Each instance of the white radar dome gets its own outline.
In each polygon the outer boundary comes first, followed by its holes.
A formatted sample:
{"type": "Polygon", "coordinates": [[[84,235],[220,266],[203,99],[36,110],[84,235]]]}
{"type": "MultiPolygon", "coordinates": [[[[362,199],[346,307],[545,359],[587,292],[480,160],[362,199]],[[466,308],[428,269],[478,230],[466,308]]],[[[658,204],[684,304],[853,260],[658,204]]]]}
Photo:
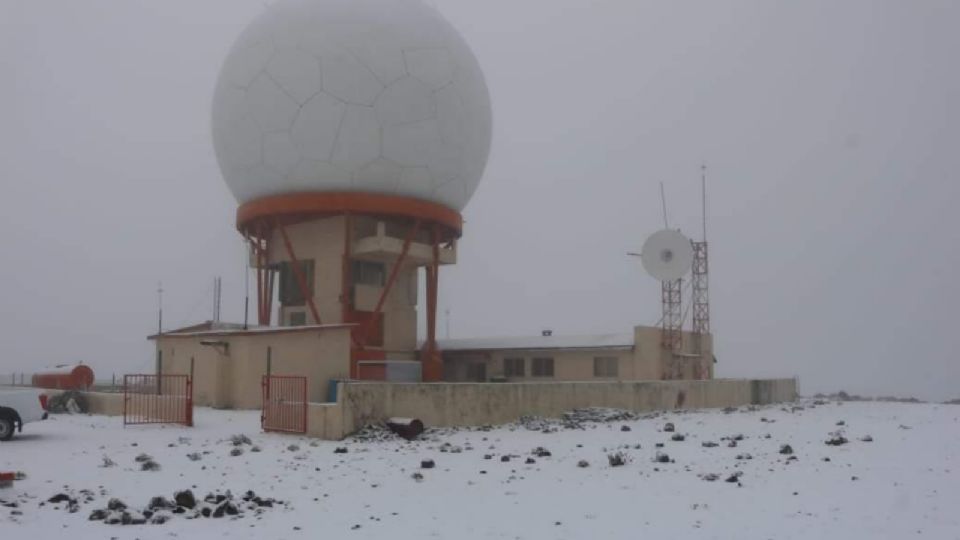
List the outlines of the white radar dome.
{"type": "Polygon", "coordinates": [[[492,121],[489,94],[478,62],[458,32],[434,9],[417,0],[280,0],[265,10],[236,40],[222,67],[213,98],[212,125],[214,147],[226,183],[240,204],[263,197],[301,192],[333,192],[354,191],[410,197],[437,203],[460,212],[479,184],[489,153],[492,121]]]}

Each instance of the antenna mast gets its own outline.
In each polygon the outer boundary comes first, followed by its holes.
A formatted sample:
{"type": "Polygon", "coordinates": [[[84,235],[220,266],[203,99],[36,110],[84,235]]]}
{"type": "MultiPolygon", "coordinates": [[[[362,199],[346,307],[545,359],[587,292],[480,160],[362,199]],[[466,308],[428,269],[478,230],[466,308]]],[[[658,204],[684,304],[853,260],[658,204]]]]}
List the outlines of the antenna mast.
{"type": "Polygon", "coordinates": [[[213,294],[213,307],[212,320],[215,324],[220,322],[221,305],[221,293],[222,291],[221,286],[222,284],[221,277],[214,277],[213,294]]]}
{"type": "MultiPolygon", "coordinates": [[[[706,167],[704,163],[701,167],[702,215],[703,232],[702,241],[698,242],[691,242],[694,253],[692,268],[693,326],[695,353],[703,357],[707,355],[709,349],[712,353],[712,346],[706,347],[707,336],[710,332],[710,309],[709,304],[708,253],[706,217],[706,167]]],[[[700,364],[702,368],[698,370],[697,378],[708,378],[712,363],[712,358],[702,358],[700,364]]]]}
{"type": "Polygon", "coordinates": [[[665,193],[664,186],[663,182],[660,182],[660,189],[664,227],[665,229],[669,229],[667,210],[665,199],[665,193]]]}

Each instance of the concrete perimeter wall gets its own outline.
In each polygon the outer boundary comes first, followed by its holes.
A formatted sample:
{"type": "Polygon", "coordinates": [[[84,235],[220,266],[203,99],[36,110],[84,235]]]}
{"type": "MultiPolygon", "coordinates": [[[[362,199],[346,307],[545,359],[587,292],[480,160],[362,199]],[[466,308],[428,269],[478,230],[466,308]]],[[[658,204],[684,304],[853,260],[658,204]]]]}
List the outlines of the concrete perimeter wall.
{"type": "Polygon", "coordinates": [[[797,396],[796,379],[748,380],[722,380],[609,382],[491,383],[392,383],[358,382],[339,383],[337,404],[310,404],[308,423],[308,434],[327,439],[339,439],[368,424],[381,422],[390,417],[411,417],[420,419],[428,426],[471,426],[512,422],[524,414],[555,417],[575,408],[588,407],[613,407],[637,412],[674,409],[713,408],[794,401],[797,396]]]}
{"type": "MultiPolygon", "coordinates": [[[[368,424],[381,422],[390,417],[418,417],[428,426],[472,426],[512,422],[524,415],[557,417],[572,409],[586,407],[611,407],[639,412],[676,409],[713,408],[754,404],[759,405],[794,401],[797,397],[796,379],[722,379],[716,380],[613,382],[478,383],[411,383],[339,382],[337,403],[310,403],[308,407],[308,435],[328,440],[339,440],[368,424]]],[[[99,393],[87,393],[91,414],[118,416],[123,413],[123,394],[99,393]]]]}

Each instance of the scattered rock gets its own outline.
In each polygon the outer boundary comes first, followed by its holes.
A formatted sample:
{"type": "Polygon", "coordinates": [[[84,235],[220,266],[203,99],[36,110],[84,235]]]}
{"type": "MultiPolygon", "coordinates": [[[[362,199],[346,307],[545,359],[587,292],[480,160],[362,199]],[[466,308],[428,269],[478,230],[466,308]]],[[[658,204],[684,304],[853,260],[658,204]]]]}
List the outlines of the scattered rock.
{"type": "MultiPolygon", "coordinates": [[[[296,452],[300,450],[299,446],[295,444],[292,444],[288,445],[287,450],[291,452],[296,452]]],[[[346,453],[346,449],[344,447],[344,452],[336,452],[335,450],[335,453],[346,453]]]]}
{"type": "Polygon", "coordinates": [[[725,481],[729,483],[739,483],[739,480],[743,474],[741,471],[736,471],[728,477],[725,481]]]}
{"type": "Polygon", "coordinates": [[[156,496],[151,499],[148,505],[148,509],[155,511],[162,510],[172,509],[176,507],[174,503],[164,497],[160,496],[156,496]]]}
{"type": "Polygon", "coordinates": [[[89,409],[87,397],[82,393],[77,391],[67,391],[60,394],[52,395],[48,396],[47,405],[47,411],[52,414],[62,414],[66,413],[75,414],[82,414],[88,412],[89,409]]]}
{"type": "Polygon", "coordinates": [[[839,446],[845,444],[849,442],[845,437],[839,434],[835,434],[824,443],[831,446],[839,446]]]}
{"type": "Polygon", "coordinates": [[[617,467],[625,465],[629,460],[629,456],[623,452],[616,452],[608,455],[608,462],[611,467],[617,467]]]}
{"type": "Polygon", "coordinates": [[[418,482],[419,482],[423,481],[424,477],[421,473],[417,472],[414,472],[411,476],[411,478],[418,482]]]}
{"type": "Polygon", "coordinates": [[[177,506],[189,509],[195,508],[196,504],[196,500],[194,495],[191,490],[185,490],[174,493],[174,500],[177,506]]]}
{"type": "Polygon", "coordinates": [[[785,455],[792,455],[794,452],[792,448],[789,444],[782,444],[780,447],[779,453],[785,455]]]}
{"type": "Polygon", "coordinates": [[[96,509],[89,515],[88,520],[91,521],[102,521],[106,519],[109,514],[107,510],[103,509],[96,509]]]}
{"type": "Polygon", "coordinates": [[[579,460],[576,467],[583,468],[589,467],[589,462],[586,460],[579,460]]]}
{"type": "Polygon", "coordinates": [[[249,437],[244,434],[237,434],[230,437],[231,443],[235,446],[240,446],[245,444],[248,445],[252,445],[252,441],[249,437]]]}
{"type": "Polygon", "coordinates": [[[510,456],[508,455],[502,455],[500,461],[503,462],[510,462],[510,456]]]}
{"type": "Polygon", "coordinates": [[[527,457],[525,463],[528,464],[535,464],[536,462],[536,460],[535,459],[531,457],[527,457]]]}
{"type": "Polygon", "coordinates": [[[421,461],[421,468],[426,469],[431,469],[435,467],[435,462],[431,459],[426,459],[421,461]]]}
{"type": "Polygon", "coordinates": [[[162,468],[158,463],[150,459],[141,463],[141,471],[158,471],[162,468]]]}
{"type": "Polygon", "coordinates": [[[702,443],[702,447],[709,448],[717,447],[718,443],[711,441],[705,441],[703,442],[702,443]]]}
{"type": "Polygon", "coordinates": [[[550,457],[552,456],[551,452],[543,447],[536,447],[532,452],[533,455],[537,457],[550,457]]]}
{"type": "Polygon", "coordinates": [[[714,473],[708,473],[706,474],[700,475],[702,479],[709,482],[713,482],[719,479],[719,475],[714,473]]]}
{"type": "Polygon", "coordinates": [[[655,453],[654,461],[658,463],[672,463],[671,459],[668,454],[659,451],[655,453]]]}
{"type": "Polygon", "coordinates": [[[632,428],[630,426],[626,425],[622,425],[620,429],[621,432],[628,432],[632,431],[632,428]]]}
{"type": "Polygon", "coordinates": [[[865,442],[873,442],[873,440],[872,436],[868,435],[866,435],[862,437],[861,436],[860,441],[865,442]]]}
{"type": "Polygon", "coordinates": [[[674,441],[680,442],[685,440],[685,435],[684,435],[680,433],[675,433],[671,436],[671,440],[674,441]]]}
{"type": "Polygon", "coordinates": [[[238,446],[233,448],[232,448],[230,452],[230,456],[236,457],[241,455],[244,453],[242,448],[238,446]]]}
{"type": "Polygon", "coordinates": [[[675,430],[675,425],[671,422],[667,422],[664,426],[662,430],[665,432],[674,432],[675,430]]]}
{"type": "Polygon", "coordinates": [[[334,451],[335,454],[344,454],[348,453],[348,449],[345,447],[336,447],[334,451]]]}

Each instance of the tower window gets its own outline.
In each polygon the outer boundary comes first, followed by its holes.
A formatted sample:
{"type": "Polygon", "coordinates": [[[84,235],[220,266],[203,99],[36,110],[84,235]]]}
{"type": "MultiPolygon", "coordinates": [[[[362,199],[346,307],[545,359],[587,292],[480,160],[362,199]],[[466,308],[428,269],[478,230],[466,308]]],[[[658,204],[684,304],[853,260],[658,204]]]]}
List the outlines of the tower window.
{"type": "Polygon", "coordinates": [[[386,270],[384,263],[365,261],[353,261],[353,283],[381,287],[385,285],[386,270]]]}
{"type": "MultiPolygon", "coordinates": [[[[278,265],[280,277],[279,298],[282,305],[287,306],[301,306],[306,304],[306,298],[301,289],[296,274],[293,270],[293,266],[291,262],[282,262],[278,265]]],[[[314,260],[302,260],[298,263],[306,285],[307,293],[311,298],[314,294],[314,260]]]]}

